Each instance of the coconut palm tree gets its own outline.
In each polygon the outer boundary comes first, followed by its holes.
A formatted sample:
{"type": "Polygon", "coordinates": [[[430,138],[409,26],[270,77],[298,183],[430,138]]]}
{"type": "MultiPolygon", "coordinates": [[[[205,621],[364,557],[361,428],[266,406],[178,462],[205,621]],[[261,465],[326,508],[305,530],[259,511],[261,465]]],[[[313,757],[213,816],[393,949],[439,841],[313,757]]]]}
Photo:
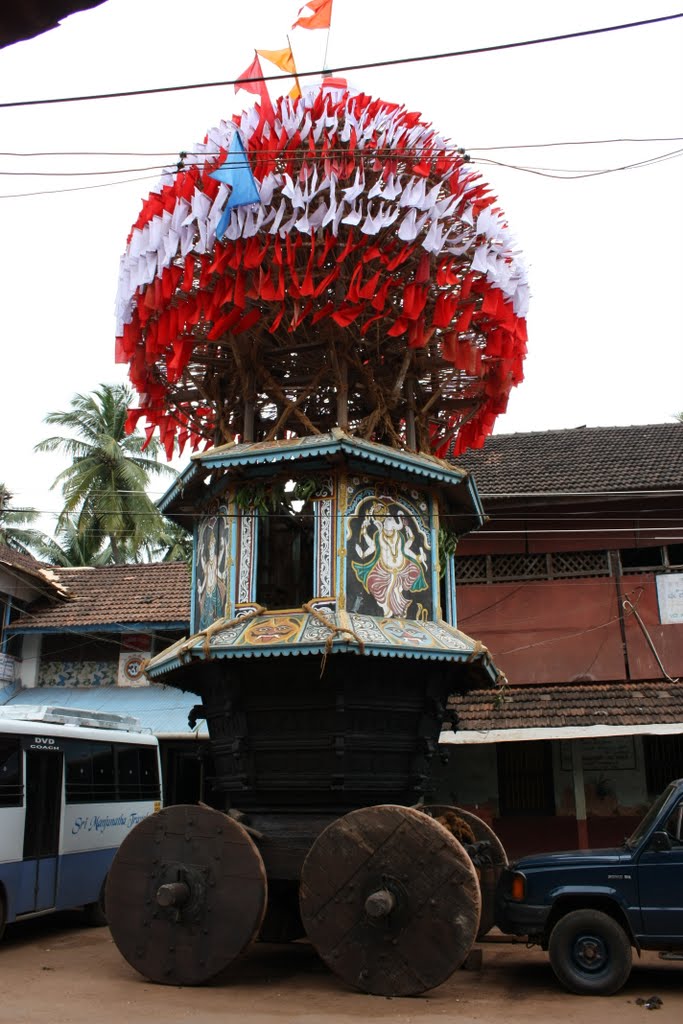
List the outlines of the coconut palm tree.
{"type": "Polygon", "coordinates": [[[101,536],[79,532],[78,527],[72,518],[61,516],[60,525],[55,538],[47,537],[35,547],[35,553],[41,560],[56,566],[67,567],[98,566],[110,564],[112,560],[111,546],[103,544],[101,536]]]}
{"type": "Polygon", "coordinates": [[[165,474],[174,475],[174,470],[157,459],[161,448],[155,439],[146,444],[144,436],[138,433],[126,434],[127,411],[133,395],[125,385],[101,385],[89,395],[75,394],[69,410],[49,413],[45,419],[46,423],[67,429],[71,434],[48,437],[37,445],[35,451],[64,453],[72,463],[56,477],[53,487],[61,486],[65,504],[57,522],[57,534],[67,541],[76,539],[95,559],[108,544],[114,564],[135,560],[146,545],[155,544],[164,536],[165,522],[147,494],[152,478],[165,474]]]}
{"type": "Polygon", "coordinates": [[[39,519],[40,514],[37,510],[29,508],[21,509],[11,509],[10,504],[13,497],[6,487],[4,483],[0,483],[0,544],[4,544],[21,554],[34,555],[46,538],[44,534],[31,525],[39,519]]]}

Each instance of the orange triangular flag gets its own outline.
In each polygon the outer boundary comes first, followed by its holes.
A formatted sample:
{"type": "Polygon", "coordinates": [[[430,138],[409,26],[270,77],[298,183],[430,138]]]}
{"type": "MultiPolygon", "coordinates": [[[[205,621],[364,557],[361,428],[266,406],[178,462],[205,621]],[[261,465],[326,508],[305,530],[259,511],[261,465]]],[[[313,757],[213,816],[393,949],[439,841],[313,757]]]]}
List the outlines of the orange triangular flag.
{"type": "Polygon", "coordinates": [[[283,70],[292,74],[296,74],[296,69],[292,52],[291,47],[287,47],[279,50],[273,50],[257,49],[257,53],[270,61],[283,70]]]}
{"type": "Polygon", "coordinates": [[[299,17],[292,27],[300,27],[309,29],[324,28],[330,29],[331,20],[332,4],[333,0],[308,0],[299,11],[299,17]],[[309,16],[301,17],[301,13],[307,8],[314,12],[309,16]]]}
{"type": "MultiPolygon", "coordinates": [[[[270,50],[260,49],[255,51],[284,71],[290,73],[296,78],[297,72],[291,46],[277,50],[270,50]]],[[[295,87],[291,90],[289,95],[293,99],[298,99],[301,95],[301,91],[297,80],[295,87]]]]}

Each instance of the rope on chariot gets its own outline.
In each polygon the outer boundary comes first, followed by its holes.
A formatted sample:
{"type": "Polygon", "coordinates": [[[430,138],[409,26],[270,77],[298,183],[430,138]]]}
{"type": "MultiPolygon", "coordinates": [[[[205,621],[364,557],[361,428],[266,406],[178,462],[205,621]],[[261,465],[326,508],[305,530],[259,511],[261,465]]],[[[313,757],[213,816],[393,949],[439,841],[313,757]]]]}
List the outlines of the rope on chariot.
{"type": "Polygon", "coordinates": [[[360,653],[363,656],[365,648],[364,642],[352,628],[338,625],[332,623],[313,606],[313,602],[304,603],[302,608],[330,631],[330,635],[325,642],[325,650],[323,654],[321,665],[321,679],[325,669],[327,658],[332,649],[333,644],[336,637],[341,634],[347,634],[358,644],[360,653]]]}
{"type": "Polygon", "coordinates": [[[233,626],[237,626],[241,623],[247,623],[250,619],[266,613],[268,609],[261,604],[255,604],[253,608],[241,615],[235,615],[230,618],[219,618],[204,630],[202,630],[192,638],[186,642],[195,645],[200,637],[204,636],[204,641],[203,645],[205,657],[211,657],[211,638],[217,633],[222,633],[223,630],[228,630],[233,626]]]}
{"type": "Polygon", "coordinates": [[[467,659],[467,663],[470,663],[483,655],[488,655],[489,653],[488,649],[481,641],[475,640],[473,648],[467,659]]]}

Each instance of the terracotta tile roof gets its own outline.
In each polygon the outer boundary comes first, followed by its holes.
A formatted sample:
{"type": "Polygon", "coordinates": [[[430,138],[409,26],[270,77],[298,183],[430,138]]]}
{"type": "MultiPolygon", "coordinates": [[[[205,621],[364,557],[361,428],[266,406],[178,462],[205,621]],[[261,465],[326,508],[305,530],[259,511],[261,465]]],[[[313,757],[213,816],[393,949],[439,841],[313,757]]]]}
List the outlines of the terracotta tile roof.
{"type": "Polygon", "coordinates": [[[4,5],[0,15],[0,47],[34,37],[57,26],[64,18],[74,13],[98,6],[104,0],[32,0],[32,3],[11,3],[4,5]]]}
{"type": "Polygon", "coordinates": [[[53,570],[72,598],[68,603],[41,602],[12,624],[14,630],[38,630],[138,623],[153,624],[189,623],[191,579],[189,568],[184,562],[77,568],[57,568],[53,570]]]}
{"type": "Polygon", "coordinates": [[[457,712],[458,730],[485,731],[490,730],[604,725],[615,726],[644,725],[650,723],[683,723],[683,683],[641,682],[633,683],[589,684],[513,687],[475,691],[463,696],[451,696],[448,708],[457,712]]]}
{"type": "Polygon", "coordinates": [[[617,491],[676,489],[683,487],[683,423],[672,422],[639,426],[590,427],[491,436],[481,450],[471,450],[456,459],[457,464],[473,473],[480,493],[484,496],[556,492],[617,491]]]}
{"type": "Polygon", "coordinates": [[[53,567],[40,562],[30,555],[19,553],[9,546],[4,544],[0,544],[0,565],[30,577],[33,582],[38,585],[39,591],[47,591],[63,598],[67,596],[64,586],[57,575],[57,570],[53,567]]]}

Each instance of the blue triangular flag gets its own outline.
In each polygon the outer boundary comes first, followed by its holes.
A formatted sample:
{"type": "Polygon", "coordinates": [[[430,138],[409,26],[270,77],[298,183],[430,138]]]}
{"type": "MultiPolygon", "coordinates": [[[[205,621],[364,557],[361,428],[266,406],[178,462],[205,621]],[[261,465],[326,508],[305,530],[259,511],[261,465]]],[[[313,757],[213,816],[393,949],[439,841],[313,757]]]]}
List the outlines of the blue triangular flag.
{"type": "Polygon", "coordinates": [[[235,130],[231,139],[226,160],[222,166],[210,174],[211,177],[232,187],[217,229],[217,237],[221,238],[224,234],[229,223],[232,208],[253,203],[260,202],[260,195],[256,181],[250,167],[247,155],[238,132],[235,130]]]}

